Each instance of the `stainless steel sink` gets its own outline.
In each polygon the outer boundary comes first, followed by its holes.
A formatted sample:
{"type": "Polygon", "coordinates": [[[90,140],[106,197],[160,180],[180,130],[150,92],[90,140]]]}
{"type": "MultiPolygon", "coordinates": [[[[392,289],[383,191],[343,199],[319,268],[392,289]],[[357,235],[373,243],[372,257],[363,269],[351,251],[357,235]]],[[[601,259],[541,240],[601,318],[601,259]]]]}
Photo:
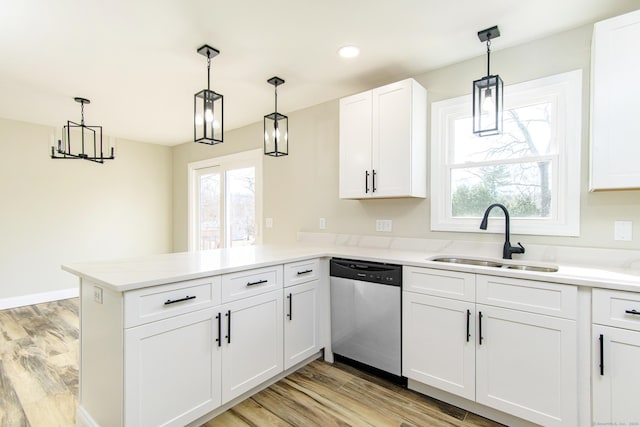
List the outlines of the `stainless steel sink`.
{"type": "Polygon", "coordinates": [[[497,267],[501,267],[503,264],[494,261],[477,259],[467,258],[442,257],[432,259],[432,261],[459,264],[473,265],[478,266],[497,267]]]}
{"type": "Polygon", "coordinates": [[[546,272],[550,273],[558,271],[558,266],[553,266],[537,265],[527,264],[503,263],[491,260],[478,259],[474,258],[448,257],[437,257],[430,259],[431,261],[447,263],[460,264],[478,266],[509,269],[536,272],[546,272]]]}
{"type": "Polygon", "coordinates": [[[503,265],[503,268],[519,270],[531,271],[538,272],[557,272],[558,268],[554,266],[542,266],[530,265],[512,264],[507,265],[503,265]]]}

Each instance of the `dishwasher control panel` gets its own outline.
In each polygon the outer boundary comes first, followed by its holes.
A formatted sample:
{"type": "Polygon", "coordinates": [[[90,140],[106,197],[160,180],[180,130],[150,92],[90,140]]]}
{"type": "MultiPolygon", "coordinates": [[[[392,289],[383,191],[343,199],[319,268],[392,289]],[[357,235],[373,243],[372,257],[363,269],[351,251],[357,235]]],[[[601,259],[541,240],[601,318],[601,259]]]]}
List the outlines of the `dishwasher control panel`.
{"type": "Polygon", "coordinates": [[[402,266],[400,265],[373,262],[338,258],[332,258],[330,265],[330,276],[390,285],[401,286],[402,278],[402,266]]]}

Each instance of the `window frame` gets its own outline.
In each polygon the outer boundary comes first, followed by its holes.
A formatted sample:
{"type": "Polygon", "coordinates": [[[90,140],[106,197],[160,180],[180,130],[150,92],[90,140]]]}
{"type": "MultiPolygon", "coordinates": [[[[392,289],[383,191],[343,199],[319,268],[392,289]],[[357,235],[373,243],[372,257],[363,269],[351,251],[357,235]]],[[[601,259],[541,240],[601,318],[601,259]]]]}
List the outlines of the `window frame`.
{"type": "MultiPolygon", "coordinates": [[[[511,217],[511,229],[513,233],[522,234],[568,236],[580,236],[580,204],[582,125],[582,70],[577,70],[506,86],[504,93],[504,110],[533,104],[550,99],[554,100],[556,126],[554,130],[558,154],[540,156],[552,159],[552,201],[552,217],[543,219],[511,217]]],[[[456,119],[471,117],[471,94],[432,103],[431,126],[431,231],[471,232],[485,232],[479,229],[480,218],[457,218],[452,216],[451,195],[452,146],[451,141],[453,125],[456,119]]],[[[504,232],[504,224],[500,221],[489,221],[488,232],[504,232]]],[[[501,160],[489,161],[489,164],[499,164],[501,160]]]]}
{"type": "Polygon", "coordinates": [[[227,224],[226,189],[225,177],[228,170],[255,167],[255,231],[256,235],[255,244],[258,245],[262,243],[262,237],[263,189],[263,149],[256,149],[189,163],[187,167],[188,193],[188,251],[199,251],[198,247],[199,236],[195,235],[199,229],[198,225],[197,191],[198,187],[197,182],[200,172],[206,169],[219,168],[221,175],[221,231],[222,243],[221,248],[229,248],[227,224]]]}

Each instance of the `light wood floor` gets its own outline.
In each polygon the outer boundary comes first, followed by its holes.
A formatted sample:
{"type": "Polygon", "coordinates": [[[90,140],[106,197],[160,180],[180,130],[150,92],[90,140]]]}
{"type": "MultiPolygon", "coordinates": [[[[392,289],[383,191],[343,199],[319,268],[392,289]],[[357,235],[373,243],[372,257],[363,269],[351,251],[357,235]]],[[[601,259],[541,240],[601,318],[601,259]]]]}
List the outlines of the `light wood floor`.
{"type": "MultiPolygon", "coordinates": [[[[495,427],[501,425],[465,411],[392,384],[386,381],[345,365],[316,361],[241,403],[207,423],[203,427],[226,426],[387,426],[410,427],[414,426],[495,427]]],[[[27,427],[74,426],[77,403],[78,383],[78,298],[0,311],[0,427],[27,427]]]]}

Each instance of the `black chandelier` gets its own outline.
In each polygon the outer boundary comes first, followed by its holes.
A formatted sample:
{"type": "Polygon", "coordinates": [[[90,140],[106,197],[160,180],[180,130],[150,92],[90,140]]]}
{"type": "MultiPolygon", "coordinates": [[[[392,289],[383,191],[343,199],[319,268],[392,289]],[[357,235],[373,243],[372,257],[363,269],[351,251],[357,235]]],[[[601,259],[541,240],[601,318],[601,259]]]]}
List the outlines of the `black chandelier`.
{"type": "Polygon", "coordinates": [[[264,116],[264,154],[275,157],[285,156],[288,155],[288,117],[277,112],[277,86],[286,83],[283,79],[275,76],[266,81],[274,86],[275,96],[275,110],[274,112],[264,116]]]}
{"type": "Polygon", "coordinates": [[[211,145],[218,144],[223,142],[223,95],[210,90],[210,69],[211,59],[221,53],[216,49],[206,44],[197,49],[198,53],[207,57],[207,88],[199,92],[194,95],[194,142],[207,144],[211,145]]]}
{"type": "Polygon", "coordinates": [[[82,159],[99,163],[104,163],[104,161],[114,159],[114,147],[109,148],[110,154],[106,157],[103,151],[104,147],[103,145],[102,126],[89,126],[85,124],[84,113],[84,105],[90,103],[90,100],[80,97],[76,97],[73,99],[81,104],[81,120],[80,124],[70,121],[63,127],[62,135],[62,139],[58,140],[57,147],[51,147],[51,158],[56,159],[82,159]],[[73,148],[77,149],[74,152],[73,148]]]}
{"type": "Polygon", "coordinates": [[[473,82],[473,133],[479,136],[488,136],[502,133],[503,109],[503,82],[499,75],[491,75],[490,70],[490,52],[491,40],[500,36],[500,32],[497,26],[495,26],[478,32],[478,37],[481,42],[486,42],[487,48],[487,76],[473,82]]]}

